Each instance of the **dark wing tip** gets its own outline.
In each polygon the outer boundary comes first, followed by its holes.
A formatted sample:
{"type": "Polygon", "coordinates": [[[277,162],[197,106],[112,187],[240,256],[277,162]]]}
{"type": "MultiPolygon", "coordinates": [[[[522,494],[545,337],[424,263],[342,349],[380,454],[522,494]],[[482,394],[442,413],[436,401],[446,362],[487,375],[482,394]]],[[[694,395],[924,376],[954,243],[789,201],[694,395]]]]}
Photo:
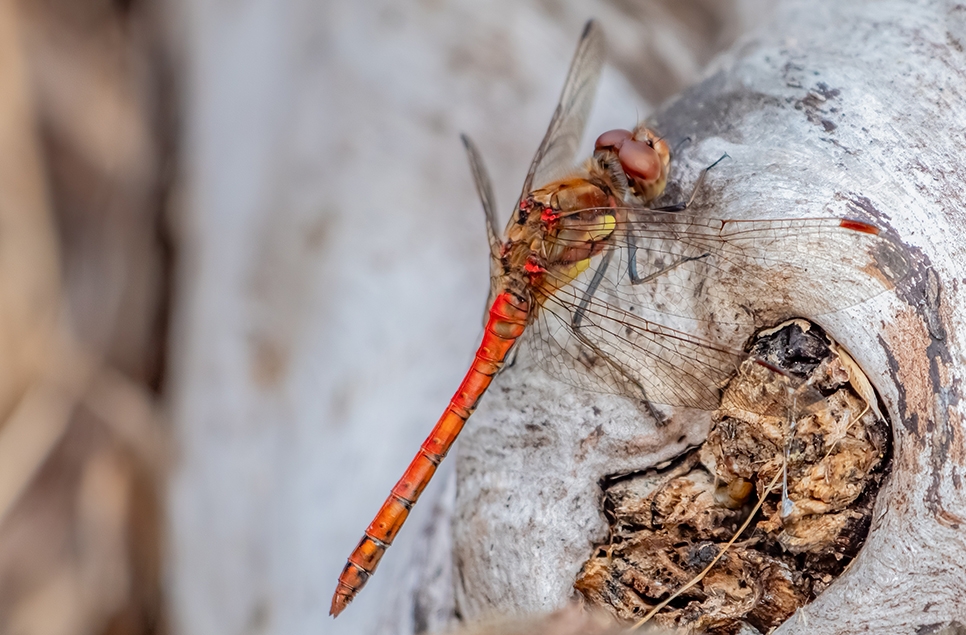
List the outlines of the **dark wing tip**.
{"type": "Polygon", "coordinates": [[[593,19],[589,19],[585,24],[584,28],[581,35],[581,40],[586,39],[591,31],[594,27],[597,22],[593,19]]]}
{"type": "Polygon", "coordinates": [[[465,148],[468,149],[473,145],[469,137],[466,133],[460,132],[460,138],[465,148]]]}
{"type": "Polygon", "coordinates": [[[872,235],[878,235],[881,231],[879,227],[863,221],[853,220],[854,219],[841,218],[839,224],[842,228],[872,235]]]}

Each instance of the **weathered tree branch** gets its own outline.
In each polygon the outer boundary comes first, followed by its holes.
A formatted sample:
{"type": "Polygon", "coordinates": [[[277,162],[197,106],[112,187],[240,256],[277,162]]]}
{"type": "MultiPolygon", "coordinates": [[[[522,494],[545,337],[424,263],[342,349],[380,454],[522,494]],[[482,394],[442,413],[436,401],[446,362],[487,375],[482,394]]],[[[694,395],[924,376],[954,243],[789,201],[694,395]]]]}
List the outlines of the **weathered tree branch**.
{"type": "MultiPolygon", "coordinates": [[[[966,614],[966,444],[964,440],[962,392],[966,306],[963,301],[966,180],[966,7],[948,2],[816,2],[785,0],[766,29],[735,48],[710,77],[666,106],[653,121],[670,140],[691,139],[678,158],[672,175],[685,189],[700,169],[726,152],[733,159],[714,169],[696,211],[720,218],[844,216],[868,220],[894,230],[914,270],[896,289],[833,314],[808,315],[809,299],[834,290],[837,281],[820,276],[788,281],[789,303],[763,307],[755,297],[736,297],[734,302],[755,307],[764,327],[794,315],[813,319],[849,350],[880,392],[894,426],[894,469],[880,492],[868,541],[851,568],[825,592],[779,629],[788,633],[910,632],[939,626],[966,614]]],[[[524,361],[503,373],[465,433],[458,460],[456,505],[452,518],[455,609],[465,620],[493,613],[547,612],[570,599],[574,577],[607,527],[598,510],[602,477],[651,467],[703,438],[707,423],[682,414],[660,428],[624,400],[579,393],[531,369],[524,361]]]]}
{"type": "Polygon", "coordinates": [[[546,126],[580,27],[593,15],[611,36],[611,69],[604,72],[591,129],[626,125],[652,109],[640,96],[657,101],[692,83],[710,55],[746,29],[747,8],[767,0],[729,0],[662,3],[471,1],[401,5],[391,0],[351,3],[252,0],[241,7],[213,0],[172,1],[172,42],[183,64],[184,152],[177,213],[172,214],[179,257],[169,398],[179,457],[169,496],[172,624],[183,633],[301,630],[341,635],[371,634],[407,573],[408,553],[446,480],[437,475],[368,586],[337,621],[327,615],[331,594],[347,554],[451,396],[478,340],[485,293],[487,253],[482,218],[458,133],[470,132],[484,153],[505,215],[546,126]]]}

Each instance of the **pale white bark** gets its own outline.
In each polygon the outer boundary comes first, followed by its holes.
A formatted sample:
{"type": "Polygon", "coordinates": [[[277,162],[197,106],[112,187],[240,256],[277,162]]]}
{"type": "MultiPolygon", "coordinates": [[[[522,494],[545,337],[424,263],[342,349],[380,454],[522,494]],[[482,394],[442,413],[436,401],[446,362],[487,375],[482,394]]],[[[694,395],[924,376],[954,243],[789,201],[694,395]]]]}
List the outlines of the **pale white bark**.
{"type": "Polygon", "coordinates": [[[177,219],[180,266],[172,361],[171,403],[181,455],[169,498],[171,594],[175,628],[184,634],[262,632],[360,635],[376,628],[409,564],[408,553],[443,484],[433,483],[368,587],[335,623],[327,615],[329,600],[345,558],[456,388],[477,343],[487,286],[487,253],[483,219],[459,138],[461,130],[473,135],[488,161],[504,214],[512,203],[550,116],[581,26],[593,14],[602,19],[621,67],[649,70],[631,80],[610,68],[605,73],[592,128],[620,127],[651,111],[632,87],[659,98],[692,81],[712,50],[754,16],[748,10],[733,18],[727,9],[756,3],[725,3],[690,14],[697,24],[677,21],[670,10],[595,2],[532,2],[320,3],[313,0],[249,0],[243,3],[195,0],[170,4],[176,11],[171,32],[188,80],[185,93],[184,194],[177,219]],[[661,84],[646,83],[657,68],[661,84]]]}
{"type": "MultiPolygon", "coordinates": [[[[325,614],[343,560],[456,385],[475,344],[486,286],[486,248],[482,222],[457,135],[463,129],[478,139],[504,205],[510,204],[550,114],[580,25],[589,13],[602,17],[622,70],[635,81],[633,57],[653,41],[682,65],[665,64],[678,83],[691,78],[701,64],[685,43],[608,3],[428,3],[404,10],[392,2],[323,5],[306,1],[251,0],[240,5],[208,0],[178,4],[189,79],[182,254],[171,398],[182,454],[170,498],[172,599],[178,633],[372,633],[387,605],[406,616],[408,596],[389,602],[443,485],[435,482],[367,589],[336,623],[325,614]]],[[[920,275],[892,294],[818,321],[856,356],[886,400],[897,431],[895,471],[880,496],[877,522],[865,551],[847,575],[786,628],[836,633],[868,628],[906,632],[964,613],[961,471],[964,453],[959,396],[962,358],[962,223],[964,13],[942,3],[786,2],[769,30],[736,48],[719,73],[665,109],[657,124],[667,136],[692,137],[675,175],[686,182],[725,150],[734,158],[714,173],[700,208],[717,216],[869,213],[895,228],[916,257],[920,275]]],[[[597,510],[599,476],[652,465],[702,437],[703,429],[684,420],[658,430],[622,400],[577,393],[520,365],[504,374],[468,427],[460,454],[453,519],[453,575],[445,574],[445,553],[423,550],[440,575],[420,571],[422,611],[441,623],[452,601],[467,618],[489,611],[545,611],[566,602],[577,569],[605,528],[597,510]]],[[[624,75],[607,72],[591,130],[628,125],[648,110],[624,75]]]]}
{"type": "MultiPolygon", "coordinates": [[[[863,218],[895,229],[915,270],[896,290],[832,315],[810,316],[801,298],[824,293],[836,281],[823,279],[820,270],[791,290],[792,306],[768,307],[775,316],[806,313],[851,351],[883,396],[896,430],[893,471],[880,494],[869,539],[853,566],[833,586],[779,629],[787,633],[913,632],[927,625],[939,625],[966,614],[966,474],[962,391],[966,305],[963,300],[966,175],[962,166],[966,157],[966,10],[947,2],[821,2],[790,0],[781,3],[773,22],[722,59],[708,79],[665,107],[654,120],[665,135],[693,138],[675,175],[686,182],[725,151],[733,158],[714,171],[697,210],[720,218],[836,215],[863,218]]],[[[704,423],[680,422],[681,429],[654,428],[626,403],[579,394],[524,367],[507,370],[463,437],[458,464],[458,492],[453,520],[456,609],[467,619],[488,613],[545,611],[567,602],[576,572],[605,531],[597,484],[604,475],[648,467],[679,450],[674,440],[701,438],[704,423]]],[[[734,299],[755,307],[755,297],[734,299]]]]}

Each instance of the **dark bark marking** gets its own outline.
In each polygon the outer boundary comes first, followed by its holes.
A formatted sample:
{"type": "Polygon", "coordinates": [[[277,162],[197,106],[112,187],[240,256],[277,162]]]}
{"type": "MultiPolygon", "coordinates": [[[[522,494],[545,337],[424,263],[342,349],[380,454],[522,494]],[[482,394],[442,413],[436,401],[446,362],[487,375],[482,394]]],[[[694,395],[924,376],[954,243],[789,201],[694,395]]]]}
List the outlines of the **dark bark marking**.
{"type": "Polygon", "coordinates": [[[890,216],[876,207],[870,199],[863,195],[851,192],[837,194],[836,198],[846,201],[847,207],[853,212],[859,215],[864,220],[881,224],[887,224],[891,220],[890,216]]]}
{"type": "MultiPolygon", "coordinates": [[[[926,328],[930,340],[925,351],[929,368],[929,401],[934,405],[924,426],[920,425],[918,413],[907,413],[907,394],[900,381],[898,362],[880,336],[880,342],[886,350],[890,375],[898,390],[903,426],[919,443],[930,446],[930,468],[929,481],[924,498],[925,506],[941,525],[954,528],[966,524],[966,520],[946,509],[942,500],[941,487],[945,465],[951,453],[962,457],[962,438],[949,416],[961,400],[961,385],[955,380],[945,386],[943,377],[949,375],[948,369],[953,360],[946,343],[947,331],[942,311],[943,293],[942,283],[934,271],[928,256],[916,248],[906,246],[906,254],[913,264],[913,273],[897,285],[896,295],[916,311],[926,328]]],[[[861,205],[862,209],[869,211],[865,205],[861,205]]],[[[876,209],[869,204],[868,208],[876,209]]]]}
{"type": "Polygon", "coordinates": [[[916,635],[966,635],[966,627],[956,619],[948,623],[938,622],[919,626],[915,631],[916,635]]]}
{"type": "Polygon", "coordinates": [[[829,102],[837,98],[842,93],[839,89],[831,88],[823,82],[819,82],[807,92],[805,96],[795,101],[794,106],[795,110],[803,111],[808,122],[820,126],[827,133],[831,133],[838,127],[828,116],[839,111],[835,108],[830,106],[829,102]]]}
{"type": "Polygon", "coordinates": [[[697,139],[719,137],[736,144],[743,142],[743,136],[739,133],[740,123],[748,114],[770,108],[785,108],[782,100],[776,96],[753,91],[723,72],[719,72],[701,83],[683,92],[654,118],[654,126],[672,140],[690,137],[697,139]]]}

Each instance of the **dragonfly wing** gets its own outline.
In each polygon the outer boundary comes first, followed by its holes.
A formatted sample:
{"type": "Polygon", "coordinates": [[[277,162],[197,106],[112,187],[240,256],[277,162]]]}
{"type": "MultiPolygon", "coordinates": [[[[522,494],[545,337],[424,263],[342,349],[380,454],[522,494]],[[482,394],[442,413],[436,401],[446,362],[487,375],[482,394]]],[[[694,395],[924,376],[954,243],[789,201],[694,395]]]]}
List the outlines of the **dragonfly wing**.
{"type": "Polygon", "coordinates": [[[561,95],[547,131],[531,163],[522,191],[521,200],[534,189],[548,183],[559,171],[573,168],[577,151],[582,137],[586,121],[592,106],[605,55],[603,34],[597,23],[592,20],[586,24],[569,69],[561,95]]]}
{"type": "Polygon", "coordinates": [[[911,268],[902,245],[895,236],[865,222],[839,218],[806,218],[739,220],[721,220],[691,214],[630,210],[626,221],[621,222],[610,239],[620,251],[621,263],[608,280],[612,294],[629,302],[647,301],[646,306],[659,313],[720,324],[748,324],[769,312],[815,317],[846,309],[890,289],[909,274],[911,268]]]}
{"type": "MultiPolygon", "coordinates": [[[[462,133],[461,138],[466,150],[476,188],[482,204],[485,216],[487,236],[492,259],[499,260],[501,243],[495,210],[495,200],[490,179],[479,152],[468,135],[462,133]]],[[[491,260],[491,275],[493,274],[491,260]]]]}
{"type": "Polygon", "coordinates": [[[490,289],[482,319],[485,326],[489,318],[489,310],[499,290],[499,280],[503,270],[501,259],[501,244],[500,234],[497,226],[495,208],[495,200],[490,179],[483,163],[482,158],[475,145],[467,135],[463,133],[461,137],[467,153],[476,188],[484,210],[487,235],[490,252],[489,268],[490,278],[490,289]]]}
{"type": "Polygon", "coordinates": [[[720,383],[732,373],[740,359],[740,351],[719,346],[692,333],[684,332],[620,309],[616,304],[603,298],[594,298],[584,303],[578,294],[570,295],[566,289],[549,298],[531,328],[529,350],[536,361],[552,375],[571,385],[594,392],[620,395],[653,403],[713,410],[717,406],[720,383]],[[573,322],[580,306],[581,324],[575,328],[573,322]]]}
{"type": "Polygon", "coordinates": [[[794,316],[814,317],[847,308],[889,289],[909,273],[909,263],[895,238],[868,225],[840,219],[812,219],[724,221],[690,215],[639,211],[617,226],[608,248],[586,271],[545,299],[529,342],[535,358],[552,374],[582,388],[646,399],[653,403],[709,409],[716,407],[719,388],[737,368],[745,342],[755,328],[794,316]]]}

